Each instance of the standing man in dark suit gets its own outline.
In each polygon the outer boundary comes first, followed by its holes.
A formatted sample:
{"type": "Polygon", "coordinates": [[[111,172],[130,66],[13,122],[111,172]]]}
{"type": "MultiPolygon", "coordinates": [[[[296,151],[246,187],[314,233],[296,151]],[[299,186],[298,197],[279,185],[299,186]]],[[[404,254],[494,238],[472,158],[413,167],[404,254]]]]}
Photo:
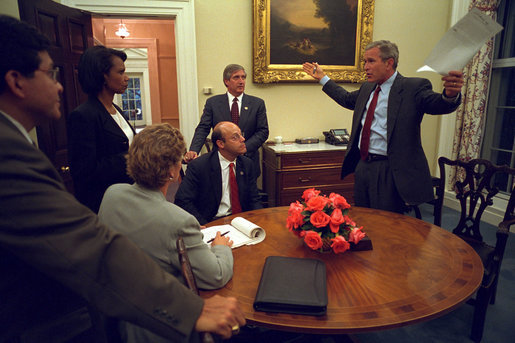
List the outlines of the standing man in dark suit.
{"type": "Polygon", "coordinates": [[[58,71],[48,53],[50,42],[33,27],[8,16],[0,15],[0,126],[0,285],[1,295],[0,318],[0,342],[97,342],[98,335],[88,336],[82,331],[92,324],[87,312],[76,312],[77,306],[84,308],[86,302],[110,316],[121,318],[146,328],[175,342],[184,342],[197,331],[215,332],[227,338],[246,321],[233,298],[215,297],[203,300],[186,288],[175,278],[166,272],[124,236],[111,230],[99,222],[97,216],[67,192],[58,173],[43,153],[34,146],[28,132],[36,126],[60,117],[60,96],[64,88],[58,81],[58,71]]]}
{"type": "Polygon", "coordinates": [[[251,160],[243,155],[246,151],[245,139],[238,126],[231,122],[220,122],[214,128],[212,138],[215,148],[209,153],[203,155],[189,163],[185,177],[180,186],[175,198],[175,203],[196,217],[201,225],[209,222],[217,218],[244,211],[262,208],[256,184],[256,171],[251,160]],[[231,172],[235,179],[236,186],[231,183],[231,172]]]}
{"type": "Polygon", "coordinates": [[[450,71],[448,75],[442,78],[445,90],[442,94],[434,92],[428,79],[403,77],[396,71],[399,53],[396,45],[388,41],[376,41],[366,47],[364,56],[367,81],[357,91],[348,92],[327,77],[318,63],[304,63],[303,68],[306,73],[318,80],[323,86],[323,91],[343,107],[354,110],[352,129],[348,152],[343,163],[341,177],[355,172],[354,197],[356,206],[375,208],[401,213],[407,205],[416,205],[430,200],[434,197],[428,163],[421,144],[420,124],[425,113],[432,114],[446,114],[455,110],[461,102],[460,90],[463,84],[463,73],[459,71],[450,71]]]}
{"type": "Polygon", "coordinates": [[[227,89],[227,93],[214,96],[207,100],[204,109],[200,122],[195,131],[189,151],[185,156],[185,161],[188,162],[196,158],[202,147],[211,129],[215,127],[220,121],[231,121],[239,126],[245,139],[246,151],[245,156],[249,157],[253,162],[258,177],[260,175],[259,154],[258,150],[267,139],[269,134],[265,103],[262,99],[250,95],[244,94],[247,73],[241,65],[231,64],[224,69],[223,76],[223,81],[227,89]]]}

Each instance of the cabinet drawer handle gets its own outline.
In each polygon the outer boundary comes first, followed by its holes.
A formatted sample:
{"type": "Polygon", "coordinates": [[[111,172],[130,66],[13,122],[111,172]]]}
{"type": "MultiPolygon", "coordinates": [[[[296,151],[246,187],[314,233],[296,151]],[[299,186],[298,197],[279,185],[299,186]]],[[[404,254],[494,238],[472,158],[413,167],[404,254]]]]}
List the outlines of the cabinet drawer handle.
{"type": "Polygon", "coordinates": [[[300,183],[304,183],[309,182],[311,181],[311,177],[305,178],[299,177],[298,180],[300,183]]]}
{"type": "Polygon", "coordinates": [[[307,164],[311,163],[311,159],[303,160],[305,159],[298,159],[298,162],[301,164],[307,164]]]}

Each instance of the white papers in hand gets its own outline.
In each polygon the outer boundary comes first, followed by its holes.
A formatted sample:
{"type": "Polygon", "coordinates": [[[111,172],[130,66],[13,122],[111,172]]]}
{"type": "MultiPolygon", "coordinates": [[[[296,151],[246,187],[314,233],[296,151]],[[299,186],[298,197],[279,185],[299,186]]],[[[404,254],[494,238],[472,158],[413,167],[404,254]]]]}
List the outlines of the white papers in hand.
{"type": "Polygon", "coordinates": [[[504,28],[491,18],[476,8],[474,8],[455,24],[441,39],[424,62],[426,65],[418,69],[417,72],[424,71],[433,71],[446,76],[450,70],[462,70],[465,66],[487,40],[504,28]]]}

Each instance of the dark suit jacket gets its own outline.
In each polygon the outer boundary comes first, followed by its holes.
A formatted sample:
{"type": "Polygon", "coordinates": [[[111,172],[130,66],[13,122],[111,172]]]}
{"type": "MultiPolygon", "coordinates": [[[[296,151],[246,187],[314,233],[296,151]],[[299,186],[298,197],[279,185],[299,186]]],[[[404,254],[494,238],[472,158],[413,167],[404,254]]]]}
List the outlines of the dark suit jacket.
{"type": "MultiPolygon", "coordinates": [[[[176,341],[185,339],[192,331],[203,306],[202,300],[187,289],[176,279],[167,273],[125,237],[101,224],[96,216],[66,191],[57,172],[43,153],[33,146],[9,120],[0,113],[0,342],[4,342],[29,333],[31,329],[46,323],[67,312],[76,304],[86,300],[108,315],[131,321],[176,341]]],[[[54,332],[48,341],[61,341],[56,338],[65,332],[54,332]]]]}
{"type": "MultiPolygon", "coordinates": [[[[71,173],[74,183],[75,196],[80,202],[89,207],[92,211],[97,212],[106,189],[112,184],[121,183],[133,183],[132,179],[127,175],[125,155],[128,151],[129,143],[128,139],[121,129],[98,99],[90,96],[88,100],[76,108],[70,115],[68,119],[68,154],[71,173]]],[[[119,112],[123,113],[118,107],[119,112]]]]}
{"type": "MultiPolygon", "coordinates": [[[[430,83],[427,79],[419,78],[407,78],[398,74],[389,93],[387,115],[387,155],[397,189],[403,200],[409,204],[419,204],[430,200],[434,198],[429,167],[422,147],[420,125],[425,113],[432,114],[446,114],[455,110],[461,101],[453,102],[444,100],[441,93],[434,92],[430,83]]],[[[375,87],[373,83],[364,83],[358,91],[348,92],[331,80],[323,86],[323,91],[339,104],[344,107],[354,110],[350,143],[350,148],[345,157],[342,168],[342,178],[354,171],[360,159],[358,143],[361,130],[361,121],[370,95],[375,87]]]]}
{"type": "MultiPolygon", "coordinates": [[[[217,148],[209,153],[202,155],[189,163],[185,176],[177,192],[175,199],[175,203],[196,217],[200,224],[203,225],[213,220],[218,210],[221,201],[222,193],[222,181],[221,170],[217,148]]],[[[240,203],[242,207],[242,211],[247,211],[262,208],[256,184],[256,174],[251,160],[244,156],[239,156],[236,161],[236,177],[238,185],[240,203]]]]}
{"type": "MultiPolygon", "coordinates": [[[[247,152],[245,155],[253,160],[258,176],[260,171],[258,150],[267,139],[269,134],[265,103],[261,98],[243,94],[239,123],[238,124],[246,141],[247,152]]],[[[190,150],[199,153],[211,129],[218,123],[222,121],[231,121],[231,116],[227,93],[210,97],[206,102],[202,116],[194,134],[190,148],[190,150]]]]}

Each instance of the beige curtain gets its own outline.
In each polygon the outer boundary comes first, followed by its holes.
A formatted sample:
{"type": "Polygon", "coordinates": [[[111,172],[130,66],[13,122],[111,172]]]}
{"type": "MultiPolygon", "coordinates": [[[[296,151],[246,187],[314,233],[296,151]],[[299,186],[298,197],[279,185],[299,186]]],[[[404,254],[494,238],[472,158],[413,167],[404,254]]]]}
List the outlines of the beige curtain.
{"type": "MultiPolygon", "coordinates": [[[[456,127],[454,137],[451,159],[458,159],[467,161],[472,159],[479,158],[482,133],[486,111],[486,106],[493,54],[493,48],[494,38],[492,38],[480,49],[464,69],[464,76],[465,82],[462,91],[462,103],[458,108],[456,112],[456,127]]],[[[470,5],[469,10],[475,7],[495,20],[496,18],[499,0],[472,0],[470,5]]],[[[455,182],[457,176],[453,169],[449,178],[449,186],[455,182]]]]}

